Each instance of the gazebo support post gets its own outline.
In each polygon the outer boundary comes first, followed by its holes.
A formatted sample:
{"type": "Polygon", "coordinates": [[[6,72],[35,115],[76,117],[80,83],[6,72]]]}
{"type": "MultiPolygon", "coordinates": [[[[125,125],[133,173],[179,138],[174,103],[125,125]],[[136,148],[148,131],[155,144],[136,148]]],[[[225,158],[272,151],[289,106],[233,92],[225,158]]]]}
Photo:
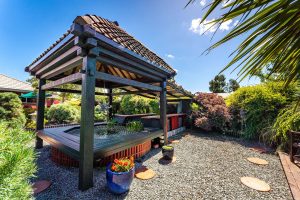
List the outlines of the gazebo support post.
{"type": "Polygon", "coordinates": [[[93,154],[94,132],[94,116],[95,94],[95,82],[96,62],[96,58],[89,56],[85,56],[83,60],[82,88],[81,110],[80,133],[80,154],[79,177],[79,190],[85,190],[93,186],[93,154]]]}
{"type": "MultiPolygon", "coordinates": [[[[44,119],[45,101],[45,90],[42,90],[42,86],[46,83],[45,79],[39,79],[38,91],[37,104],[37,110],[36,127],[36,132],[40,130],[44,129],[44,119]]],[[[43,147],[43,140],[37,136],[36,137],[35,149],[39,149],[43,147]]]]}
{"type": "Polygon", "coordinates": [[[168,132],[167,123],[167,115],[166,117],[167,112],[167,108],[166,91],[166,80],[162,82],[161,81],[160,87],[161,85],[160,98],[160,119],[161,125],[163,129],[164,137],[164,144],[167,145],[168,143],[168,139],[167,130],[168,132]]]}
{"type": "Polygon", "coordinates": [[[112,118],[112,103],[113,101],[112,90],[110,87],[108,90],[108,107],[109,105],[108,114],[108,120],[111,120],[112,118]]]}

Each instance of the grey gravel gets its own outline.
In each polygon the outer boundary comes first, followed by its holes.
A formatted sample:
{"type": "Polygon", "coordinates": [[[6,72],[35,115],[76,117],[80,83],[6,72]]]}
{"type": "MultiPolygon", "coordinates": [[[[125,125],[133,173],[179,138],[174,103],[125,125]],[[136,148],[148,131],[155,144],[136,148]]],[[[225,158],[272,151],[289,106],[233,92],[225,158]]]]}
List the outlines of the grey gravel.
{"type": "MultiPolygon", "coordinates": [[[[134,179],[129,193],[118,196],[115,196],[107,191],[106,187],[105,172],[103,168],[94,169],[94,187],[84,192],[77,190],[78,178],[78,168],[64,168],[53,163],[49,158],[49,146],[45,146],[43,149],[39,150],[37,180],[52,180],[52,185],[47,190],[37,195],[35,199],[134,199],[229,199],[248,200],[246,199],[288,200],[292,198],[279,158],[273,154],[262,154],[249,150],[249,147],[258,145],[255,143],[220,135],[197,133],[193,132],[191,136],[180,138],[179,144],[173,144],[175,147],[176,162],[168,165],[162,165],[157,161],[162,157],[160,149],[155,149],[150,152],[142,159],[142,163],[155,171],[157,175],[152,180],[144,180],[134,179]],[[259,192],[249,188],[241,184],[240,178],[244,176],[254,176],[267,182],[271,187],[271,192],[259,192]],[[245,159],[253,156],[268,160],[269,165],[265,166],[254,165],[245,159]]],[[[180,135],[174,137],[177,139],[180,135]]],[[[138,163],[137,166],[142,164],[138,163]]]]}

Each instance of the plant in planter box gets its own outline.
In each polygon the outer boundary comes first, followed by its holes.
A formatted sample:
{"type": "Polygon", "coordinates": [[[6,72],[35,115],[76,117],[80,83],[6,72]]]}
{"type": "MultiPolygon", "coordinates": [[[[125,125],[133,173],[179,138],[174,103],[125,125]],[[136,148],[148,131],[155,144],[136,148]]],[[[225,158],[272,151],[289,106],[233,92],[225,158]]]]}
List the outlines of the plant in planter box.
{"type": "Polygon", "coordinates": [[[166,145],[162,147],[162,151],[163,157],[165,160],[172,160],[174,155],[174,147],[169,145],[166,145]]]}
{"type": "Polygon", "coordinates": [[[126,126],[127,131],[132,132],[139,132],[145,129],[144,128],[144,127],[142,122],[140,121],[131,121],[127,123],[126,126]]]}
{"type": "Polygon", "coordinates": [[[129,157],[131,158],[127,158],[115,159],[114,162],[108,165],[106,171],[106,176],[108,189],[113,193],[117,194],[121,194],[127,192],[129,189],[131,184],[134,177],[135,170],[134,165],[134,157],[129,157]]]}

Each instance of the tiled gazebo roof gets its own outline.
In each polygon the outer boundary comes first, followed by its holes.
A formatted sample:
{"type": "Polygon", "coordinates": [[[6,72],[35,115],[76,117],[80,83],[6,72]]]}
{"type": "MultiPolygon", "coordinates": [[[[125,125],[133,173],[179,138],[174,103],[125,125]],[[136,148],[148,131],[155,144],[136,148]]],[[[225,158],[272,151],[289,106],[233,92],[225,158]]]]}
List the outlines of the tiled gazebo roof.
{"type": "Polygon", "coordinates": [[[33,91],[33,89],[30,84],[7,76],[2,74],[0,74],[0,91],[15,92],[19,92],[24,93],[28,92],[33,91]]]}
{"type": "MultiPolygon", "coordinates": [[[[95,15],[87,15],[83,16],[79,16],[73,21],[81,25],[89,26],[96,31],[111,40],[117,43],[131,51],[139,55],[153,63],[161,67],[175,75],[176,73],[174,69],[170,66],[162,59],[157,55],[146,47],[140,42],[121,28],[119,26],[117,22],[113,22],[95,15]]],[[[60,42],[70,34],[69,30],[44,52],[29,65],[28,67],[35,63],[42,57],[50,51],[60,42]]]]}

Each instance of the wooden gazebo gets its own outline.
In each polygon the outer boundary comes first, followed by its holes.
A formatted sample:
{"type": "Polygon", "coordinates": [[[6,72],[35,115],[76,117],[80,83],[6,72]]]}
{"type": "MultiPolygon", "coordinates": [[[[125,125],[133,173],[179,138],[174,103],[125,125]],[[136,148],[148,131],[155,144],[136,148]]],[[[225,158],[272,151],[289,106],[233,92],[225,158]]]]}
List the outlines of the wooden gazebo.
{"type": "MultiPolygon", "coordinates": [[[[27,65],[26,70],[39,79],[38,94],[37,132],[44,129],[44,122],[45,91],[55,91],[77,93],[81,93],[81,111],[80,134],[79,189],[84,190],[93,186],[93,153],[94,115],[95,95],[105,95],[109,97],[109,103],[112,104],[112,95],[137,94],[151,98],[159,96],[160,100],[160,118],[163,129],[162,133],[165,138],[167,144],[166,110],[167,98],[171,100],[176,100],[189,99],[191,96],[179,87],[171,80],[176,74],[174,70],[159,57],[134,38],[121,29],[117,22],[112,22],[94,15],[87,15],[85,16],[78,16],[74,21],[70,29],[57,41],[28,66],[27,65]],[[69,83],[81,85],[81,90],[67,90],[60,87],[64,84],[71,84],[69,83]],[[96,87],[103,88],[107,88],[108,93],[102,93],[95,90],[96,87]],[[121,88],[124,92],[119,93],[113,93],[113,88],[121,88]]],[[[36,148],[41,148],[43,145],[43,140],[37,136],[36,141],[36,148]]]]}

